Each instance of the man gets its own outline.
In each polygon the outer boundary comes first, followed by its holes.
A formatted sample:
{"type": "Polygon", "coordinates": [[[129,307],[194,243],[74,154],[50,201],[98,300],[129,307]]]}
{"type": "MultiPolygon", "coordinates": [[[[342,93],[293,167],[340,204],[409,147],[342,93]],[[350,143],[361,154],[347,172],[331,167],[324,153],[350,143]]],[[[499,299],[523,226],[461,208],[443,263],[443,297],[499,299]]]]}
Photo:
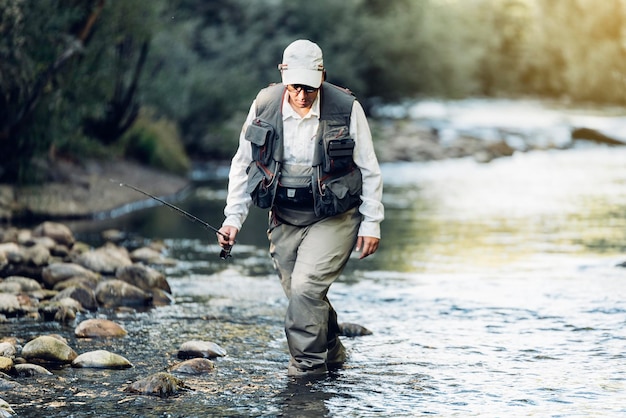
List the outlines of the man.
{"type": "Polygon", "coordinates": [[[285,331],[291,356],[287,375],[295,377],[324,376],[329,368],[340,366],[346,359],[345,349],[340,340],[336,313],[327,298],[329,287],[338,278],[355,246],[362,259],[374,253],[380,244],[380,223],[384,217],[381,173],[374,150],[370,131],[363,109],[350,92],[326,82],[322,52],[318,45],[308,40],[297,40],[286,48],[279,68],[283,84],[273,85],[260,91],[251,107],[240,136],[239,147],[232,161],[229,177],[228,196],[224,212],[226,217],[218,235],[218,244],[227,249],[233,245],[251,204],[270,209],[268,234],[271,255],[285,293],[289,300],[285,321],[285,331]]]}

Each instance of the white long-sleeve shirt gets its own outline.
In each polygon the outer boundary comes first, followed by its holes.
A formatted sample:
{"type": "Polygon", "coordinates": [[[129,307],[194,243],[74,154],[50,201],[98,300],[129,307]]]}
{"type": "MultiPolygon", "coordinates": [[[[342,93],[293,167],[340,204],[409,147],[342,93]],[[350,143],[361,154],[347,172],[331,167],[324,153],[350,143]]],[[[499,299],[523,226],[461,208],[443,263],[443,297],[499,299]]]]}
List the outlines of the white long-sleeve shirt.
{"type": "MultiPolygon", "coordinates": [[[[363,184],[359,211],[363,216],[358,235],[380,238],[380,223],[384,217],[384,208],[382,204],[382,177],[377,158],[375,154],[370,129],[363,109],[359,102],[355,100],[353,105],[350,122],[350,135],[355,141],[353,160],[361,171],[363,184]]],[[[312,165],[317,132],[319,123],[321,89],[308,114],[302,118],[288,103],[288,95],[284,95],[283,110],[284,164],[312,165]]],[[[251,143],[244,138],[246,130],[256,116],[256,100],[252,104],[240,135],[238,149],[232,160],[230,169],[227,202],[224,211],[226,218],[222,225],[233,226],[240,230],[247,216],[252,201],[247,189],[248,176],[246,170],[252,160],[251,143]]]]}

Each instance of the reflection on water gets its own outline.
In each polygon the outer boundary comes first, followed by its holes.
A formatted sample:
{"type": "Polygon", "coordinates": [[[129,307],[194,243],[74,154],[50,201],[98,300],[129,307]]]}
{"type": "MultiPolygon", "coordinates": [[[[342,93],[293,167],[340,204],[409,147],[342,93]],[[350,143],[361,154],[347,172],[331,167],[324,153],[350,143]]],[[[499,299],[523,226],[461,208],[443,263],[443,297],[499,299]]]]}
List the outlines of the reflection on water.
{"type": "MultiPolygon", "coordinates": [[[[177,304],[140,313],[100,312],[124,325],[130,335],[121,341],[76,341],[70,327],[54,324],[0,323],[0,334],[27,336],[51,331],[68,337],[79,352],[103,347],[126,356],[136,366],[129,370],[98,372],[62,369],[51,379],[40,378],[21,392],[2,395],[21,416],[51,415],[56,416],[116,416],[123,407],[127,416],[583,416],[618,416],[626,413],[626,270],[614,266],[626,259],[626,149],[593,148],[558,152],[535,152],[480,165],[470,160],[384,165],[386,215],[382,246],[376,256],[360,261],[355,257],[329,295],[342,321],[360,323],[373,331],[373,335],[344,340],[350,355],[347,365],[325,380],[295,386],[286,378],[287,350],[282,327],[286,302],[267,256],[264,213],[253,212],[228,263],[220,261],[214,235],[165,208],[154,208],[101,223],[73,225],[85,237],[97,238],[89,232],[108,227],[122,228],[135,240],[159,238],[169,244],[170,255],[182,261],[167,272],[177,304]],[[183,341],[198,338],[212,340],[226,348],[230,355],[217,360],[217,372],[211,376],[184,378],[194,390],[170,400],[130,395],[120,390],[128,383],[177,362],[175,352],[183,341]]],[[[221,222],[223,180],[204,184],[180,205],[216,226],[221,222]]]]}

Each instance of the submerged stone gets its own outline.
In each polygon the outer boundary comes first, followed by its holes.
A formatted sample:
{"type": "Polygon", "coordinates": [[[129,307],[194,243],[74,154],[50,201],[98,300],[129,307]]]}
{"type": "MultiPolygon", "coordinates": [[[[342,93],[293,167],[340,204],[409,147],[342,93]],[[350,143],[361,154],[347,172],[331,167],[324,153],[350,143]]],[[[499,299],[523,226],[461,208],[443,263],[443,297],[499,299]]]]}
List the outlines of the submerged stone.
{"type": "Polygon", "coordinates": [[[352,323],[341,323],[339,325],[340,331],[340,335],[348,337],[354,337],[367,335],[371,335],[372,331],[360,325],[352,323]]]}
{"type": "Polygon", "coordinates": [[[208,359],[204,358],[191,358],[193,359],[186,360],[171,367],[169,371],[176,373],[188,374],[197,375],[209,373],[215,371],[215,366],[214,362],[208,359]]]}
{"type": "Polygon", "coordinates": [[[104,350],[94,350],[96,351],[87,352],[80,355],[72,361],[72,367],[81,368],[91,368],[114,369],[132,368],[133,366],[127,359],[120,355],[104,350]]]}
{"type": "Polygon", "coordinates": [[[44,367],[40,365],[29,363],[22,364],[16,364],[14,367],[16,375],[20,377],[29,377],[39,375],[52,375],[52,373],[44,367]]]}
{"type": "Polygon", "coordinates": [[[182,344],[178,352],[178,358],[185,359],[201,357],[199,358],[212,358],[225,356],[228,353],[224,349],[214,342],[196,340],[192,340],[182,344]]]}
{"type": "Polygon", "coordinates": [[[125,391],[138,394],[158,396],[163,398],[178,394],[181,391],[191,390],[183,381],[168,373],[164,372],[159,372],[137,381],[128,386],[125,391]]]}

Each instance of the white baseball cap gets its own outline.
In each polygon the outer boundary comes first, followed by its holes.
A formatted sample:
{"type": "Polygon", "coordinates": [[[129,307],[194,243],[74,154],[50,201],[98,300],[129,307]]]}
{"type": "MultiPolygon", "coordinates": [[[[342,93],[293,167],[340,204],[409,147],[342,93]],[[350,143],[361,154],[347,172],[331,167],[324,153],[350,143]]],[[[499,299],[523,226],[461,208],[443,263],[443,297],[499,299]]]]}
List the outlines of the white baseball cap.
{"type": "Polygon", "coordinates": [[[318,45],[308,40],[296,40],[286,47],[283,56],[283,62],[277,66],[281,72],[283,85],[298,84],[319,88],[323,80],[323,75],[324,71],[322,51],[318,45]]]}

